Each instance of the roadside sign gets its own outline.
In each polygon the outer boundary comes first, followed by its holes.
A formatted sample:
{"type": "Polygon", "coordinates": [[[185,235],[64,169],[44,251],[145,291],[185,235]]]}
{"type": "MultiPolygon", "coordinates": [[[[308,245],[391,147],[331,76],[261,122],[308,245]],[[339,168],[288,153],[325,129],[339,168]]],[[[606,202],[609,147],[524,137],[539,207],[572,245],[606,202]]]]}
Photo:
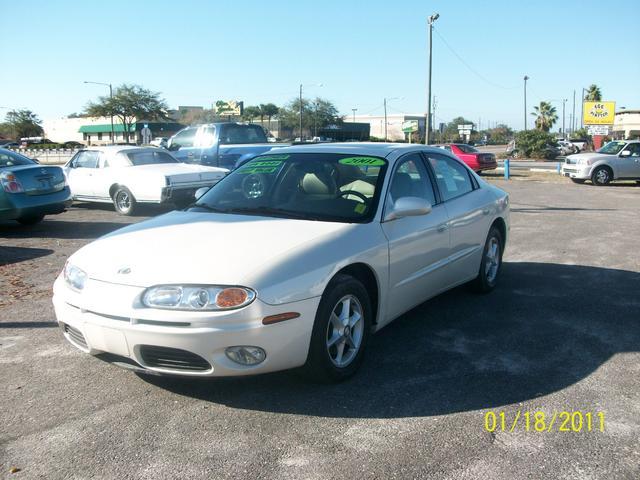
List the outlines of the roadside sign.
{"type": "Polygon", "coordinates": [[[470,129],[466,129],[462,130],[463,129],[459,130],[459,134],[462,136],[463,135],[469,135],[471,134],[471,130],[470,129]]]}
{"type": "Polygon", "coordinates": [[[608,135],[609,133],[609,126],[607,125],[589,125],[587,129],[589,135],[608,135]]]}
{"type": "Polygon", "coordinates": [[[463,125],[459,125],[457,126],[458,130],[463,130],[465,131],[474,129],[472,124],[465,124],[463,125]]]}
{"type": "Polygon", "coordinates": [[[584,125],[614,125],[615,109],[615,102],[607,101],[601,101],[597,102],[591,101],[585,101],[583,105],[583,121],[584,125]]]}
{"type": "Polygon", "coordinates": [[[402,123],[402,131],[405,133],[409,133],[418,131],[418,121],[416,120],[410,120],[402,123]]]}

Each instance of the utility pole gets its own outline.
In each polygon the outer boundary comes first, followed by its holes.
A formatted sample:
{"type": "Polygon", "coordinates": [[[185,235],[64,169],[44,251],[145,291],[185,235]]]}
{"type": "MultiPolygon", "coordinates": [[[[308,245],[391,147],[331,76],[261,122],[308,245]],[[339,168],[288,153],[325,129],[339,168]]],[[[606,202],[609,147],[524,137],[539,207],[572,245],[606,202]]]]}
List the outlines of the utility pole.
{"type": "MultiPolygon", "coordinates": [[[[113,95],[112,83],[107,83],[88,81],[84,81],[85,84],[95,84],[99,85],[108,86],[109,87],[110,97],[112,103],[113,95]]],[[[110,119],[111,123],[111,137],[112,143],[115,143],[114,127],[113,118],[113,111],[111,111],[110,119]]]]}
{"type": "Polygon", "coordinates": [[[384,137],[386,143],[388,141],[387,132],[387,100],[385,97],[383,102],[384,106],[384,137]]]}
{"type": "Polygon", "coordinates": [[[565,124],[565,104],[567,101],[567,99],[562,99],[562,113],[563,116],[562,121],[562,133],[563,137],[566,137],[565,124]]]}
{"type": "Polygon", "coordinates": [[[584,128],[583,119],[584,121],[584,108],[585,94],[586,90],[583,86],[582,91],[582,101],[581,106],[582,104],[581,111],[581,122],[580,120],[581,129],[584,128]]]}
{"type": "Polygon", "coordinates": [[[573,93],[573,106],[572,125],[571,129],[572,135],[574,131],[575,133],[575,125],[576,121],[575,114],[575,106],[576,92],[574,88],[573,93]]]}
{"type": "Polygon", "coordinates": [[[300,84],[299,89],[299,136],[301,143],[303,139],[302,136],[302,117],[303,111],[302,98],[303,84],[300,84]]]}
{"type": "Polygon", "coordinates": [[[428,18],[429,40],[429,52],[428,73],[427,110],[427,117],[425,137],[425,145],[429,144],[431,125],[432,125],[431,102],[432,71],[432,43],[433,23],[439,18],[439,14],[435,13],[428,18]]]}
{"type": "Polygon", "coordinates": [[[527,81],[529,78],[526,74],[523,79],[524,81],[524,129],[526,132],[527,128],[527,100],[526,91],[527,81]]]}
{"type": "Polygon", "coordinates": [[[353,116],[353,123],[355,123],[355,113],[358,109],[356,108],[352,108],[353,116]]]}

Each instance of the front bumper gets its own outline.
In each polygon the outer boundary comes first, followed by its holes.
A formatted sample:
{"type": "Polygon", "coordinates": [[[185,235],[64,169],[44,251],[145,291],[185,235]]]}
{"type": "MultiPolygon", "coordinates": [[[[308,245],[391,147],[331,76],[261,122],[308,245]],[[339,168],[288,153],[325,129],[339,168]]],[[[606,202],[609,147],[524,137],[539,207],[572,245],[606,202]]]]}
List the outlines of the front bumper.
{"type": "Polygon", "coordinates": [[[569,164],[562,164],[562,175],[566,177],[586,180],[590,178],[591,170],[591,166],[587,165],[569,164]]]}
{"type": "Polygon", "coordinates": [[[150,373],[192,376],[234,376],[264,373],[298,367],[305,364],[319,297],[281,305],[269,305],[257,299],[248,306],[238,310],[215,312],[188,312],[152,309],[141,306],[139,300],[144,288],[113,284],[90,279],[80,294],[68,288],[63,279],[59,276],[54,285],[53,302],[57,320],[67,340],[82,351],[94,355],[107,353],[129,360],[150,373]],[[226,347],[242,345],[258,346],[266,352],[266,359],[258,365],[246,366],[234,362],[225,355],[226,347]],[[263,317],[286,312],[299,312],[301,317],[270,325],[262,325],[263,317]],[[171,358],[171,367],[149,355],[150,347],[159,347],[171,358]],[[206,361],[195,368],[198,359],[206,361]]]}

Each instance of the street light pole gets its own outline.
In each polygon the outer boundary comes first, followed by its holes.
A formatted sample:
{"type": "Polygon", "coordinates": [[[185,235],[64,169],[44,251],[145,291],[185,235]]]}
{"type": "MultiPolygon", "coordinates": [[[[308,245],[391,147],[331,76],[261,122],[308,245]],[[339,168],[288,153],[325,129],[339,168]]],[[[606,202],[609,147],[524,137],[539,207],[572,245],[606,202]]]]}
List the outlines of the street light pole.
{"type": "MultiPolygon", "coordinates": [[[[108,86],[109,87],[110,97],[112,103],[113,95],[112,83],[107,83],[88,81],[84,81],[85,84],[95,84],[99,85],[108,86]]],[[[111,110],[110,120],[111,122],[111,137],[112,143],[115,143],[114,125],[113,120],[113,111],[111,110]]]]}
{"type": "Polygon", "coordinates": [[[571,129],[572,135],[574,131],[575,132],[576,119],[575,116],[575,97],[576,93],[574,88],[573,93],[573,107],[572,116],[571,129]]]}
{"type": "Polygon", "coordinates": [[[387,100],[385,97],[383,102],[384,106],[384,137],[386,143],[388,141],[387,132],[387,100]]]}
{"type": "Polygon", "coordinates": [[[430,137],[430,133],[432,121],[431,108],[431,99],[432,77],[432,41],[433,23],[439,18],[439,14],[435,13],[428,18],[429,40],[429,57],[428,78],[427,101],[427,117],[425,137],[425,145],[429,144],[430,137]]]}
{"type": "Polygon", "coordinates": [[[563,114],[562,125],[562,133],[563,137],[566,137],[565,124],[565,104],[567,101],[567,99],[562,99],[563,104],[562,116],[563,114]]]}
{"type": "Polygon", "coordinates": [[[585,92],[588,90],[583,87],[582,90],[582,98],[581,117],[581,122],[580,120],[581,129],[584,128],[584,123],[583,125],[584,117],[584,110],[585,92]]]}
{"type": "Polygon", "coordinates": [[[526,91],[527,81],[530,77],[529,78],[526,74],[523,79],[524,81],[524,129],[526,132],[527,128],[527,100],[526,91]]]}
{"type": "Polygon", "coordinates": [[[358,109],[356,108],[352,108],[353,116],[353,123],[355,123],[355,113],[358,109]]]}
{"type": "Polygon", "coordinates": [[[300,84],[299,89],[299,136],[301,143],[302,141],[302,111],[303,113],[302,98],[303,84],[300,84]]]}

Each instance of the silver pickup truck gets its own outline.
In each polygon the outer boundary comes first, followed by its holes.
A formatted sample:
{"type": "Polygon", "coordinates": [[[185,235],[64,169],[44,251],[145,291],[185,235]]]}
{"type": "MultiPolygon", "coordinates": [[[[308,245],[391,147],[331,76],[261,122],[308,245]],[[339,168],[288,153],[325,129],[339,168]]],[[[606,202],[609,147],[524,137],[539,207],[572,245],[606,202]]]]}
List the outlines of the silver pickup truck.
{"type": "Polygon", "coordinates": [[[289,144],[268,142],[264,129],[260,125],[233,123],[212,123],[188,127],[178,132],[168,140],[167,147],[180,162],[227,168],[232,170],[254,157],[278,147],[290,146],[289,144]]]}

